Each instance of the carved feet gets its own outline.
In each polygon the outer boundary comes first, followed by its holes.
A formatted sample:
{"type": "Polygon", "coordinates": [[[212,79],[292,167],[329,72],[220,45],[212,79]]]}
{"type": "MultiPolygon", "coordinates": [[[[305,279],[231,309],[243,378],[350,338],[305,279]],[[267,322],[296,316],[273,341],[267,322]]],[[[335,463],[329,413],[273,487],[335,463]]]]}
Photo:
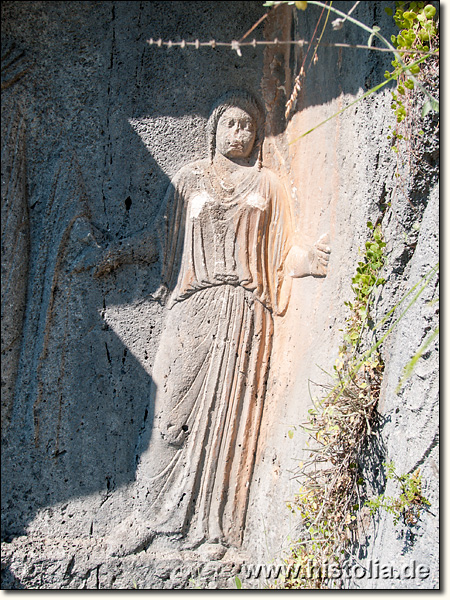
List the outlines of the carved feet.
{"type": "Polygon", "coordinates": [[[146,549],[151,542],[154,536],[154,532],[144,522],[134,515],[130,515],[117,527],[107,539],[107,543],[108,553],[110,556],[121,557],[136,553],[146,549]]]}
{"type": "Polygon", "coordinates": [[[228,549],[228,548],[219,543],[205,543],[200,546],[196,551],[201,559],[209,561],[220,560],[224,556],[228,549]]]}
{"type": "MultiPolygon", "coordinates": [[[[132,514],[123,521],[115,529],[106,540],[108,555],[115,557],[122,557],[137,553],[146,550],[152,542],[156,534],[139,516],[132,514]]],[[[205,542],[199,545],[193,551],[192,540],[191,543],[186,543],[184,550],[189,550],[197,555],[203,560],[210,561],[221,560],[229,548],[217,542],[205,542]]]]}

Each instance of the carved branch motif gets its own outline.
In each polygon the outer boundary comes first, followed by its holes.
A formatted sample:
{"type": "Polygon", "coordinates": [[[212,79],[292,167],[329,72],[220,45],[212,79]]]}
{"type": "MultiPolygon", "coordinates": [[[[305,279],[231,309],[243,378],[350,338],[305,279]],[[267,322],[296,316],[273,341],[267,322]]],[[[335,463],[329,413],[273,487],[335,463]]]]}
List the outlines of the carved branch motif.
{"type": "Polygon", "coordinates": [[[25,119],[20,100],[20,94],[13,85],[27,72],[28,67],[23,59],[23,52],[17,51],[14,45],[10,45],[2,49],[2,90],[9,90],[3,92],[2,115],[1,219],[2,223],[1,243],[2,251],[2,275],[1,298],[2,304],[1,349],[2,365],[1,369],[2,389],[2,432],[7,428],[12,410],[22,339],[22,333],[27,293],[30,241],[26,172],[25,119]]]}
{"type": "Polygon", "coordinates": [[[24,120],[19,110],[10,118],[5,138],[5,150],[2,163],[2,295],[2,427],[7,425],[12,407],[16,376],[20,352],[22,328],[26,300],[29,252],[29,223],[26,190],[25,146],[24,133],[24,120]]]}
{"type": "Polygon", "coordinates": [[[14,43],[7,44],[7,42],[4,47],[2,44],[1,73],[1,90],[4,91],[10,88],[28,73],[32,66],[31,64],[24,60],[25,53],[16,47],[14,43]]]}
{"type": "Polygon", "coordinates": [[[46,437],[55,439],[54,456],[59,452],[60,425],[64,395],[62,391],[66,374],[65,369],[66,355],[69,347],[70,315],[69,301],[72,293],[72,278],[67,276],[67,271],[71,275],[70,255],[73,251],[72,246],[88,245],[91,234],[90,213],[76,156],[68,158],[63,157],[54,175],[52,189],[46,208],[45,224],[40,235],[45,241],[38,256],[36,274],[32,283],[36,294],[39,299],[39,309],[43,315],[42,322],[36,336],[42,342],[34,348],[33,359],[37,385],[33,403],[34,443],[36,447],[44,441],[46,437]],[[50,412],[57,415],[56,431],[50,431],[44,436],[41,430],[44,424],[48,429],[53,421],[47,422],[42,413],[41,403],[44,398],[53,400],[56,405],[51,407],[50,412]],[[56,343],[58,350],[59,363],[52,376],[48,370],[49,349],[56,343]],[[76,196],[64,201],[71,186],[67,181],[75,180],[76,196]],[[60,321],[55,329],[55,320],[60,321]],[[55,253],[50,250],[54,244],[55,253]]]}

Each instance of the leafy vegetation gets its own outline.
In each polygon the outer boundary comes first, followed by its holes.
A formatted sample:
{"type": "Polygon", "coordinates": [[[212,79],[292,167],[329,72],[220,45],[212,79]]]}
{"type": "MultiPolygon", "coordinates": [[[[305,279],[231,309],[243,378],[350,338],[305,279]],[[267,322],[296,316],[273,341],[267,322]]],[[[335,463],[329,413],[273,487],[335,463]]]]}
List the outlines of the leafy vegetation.
{"type": "Polygon", "coordinates": [[[396,481],[400,489],[400,494],[396,497],[389,497],[383,494],[365,502],[365,505],[369,507],[372,517],[378,510],[384,510],[391,514],[395,526],[402,519],[406,525],[415,525],[420,518],[421,512],[424,507],[430,506],[430,502],[422,495],[422,482],[419,468],[413,474],[407,473],[400,475],[396,474],[394,462],[382,464],[387,470],[387,479],[396,481]]]}
{"type": "MultiPolygon", "coordinates": [[[[430,504],[423,495],[420,471],[398,475],[392,462],[385,465],[387,479],[395,481],[400,488],[397,496],[380,495],[364,502],[362,491],[364,483],[359,465],[361,454],[374,426],[384,367],[378,349],[389,334],[414,304],[438,271],[439,264],[432,268],[377,324],[373,324],[371,312],[376,290],[386,282],[380,274],[385,262],[385,243],[380,225],[368,222],[370,234],[352,280],[353,300],[345,302],[349,312],[338,357],[334,365],[331,384],[322,386],[322,397],[313,397],[307,420],[301,427],[310,435],[305,458],[299,465],[296,475],[300,483],[299,492],[287,506],[303,523],[303,533],[291,543],[289,554],[285,559],[288,575],[276,583],[276,587],[284,589],[329,588],[326,570],[319,568],[313,578],[307,576],[311,566],[341,565],[357,535],[358,514],[364,504],[373,516],[381,509],[391,513],[395,525],[402,519],[409,526],[418,522],[422,510],[430,504]],[[364,352],[362,345],[367,330],[374,332],[386,324],[397,310],[401,313],[376,343],[364,352]]],[[[439,112],[439,102],[433,95],[431,82],[438,72],[439,56],[439,35],[435,6],[424,2],[395,2],[395,10],[386,6],[385,11],[393,18],[399,32],[387,40],[377,26],[369,27],[350,15],[359,2],[346,14],[327,3],[312,0],[308,2],[265,2],[263,6],[272,7],[278,4],[290,4],[303,11],[310,5],[315,5],[340,17],[331,24],[337,30],[347,21],[362,29],[369,35],[365,49],[375,51],[382,49],[374,47],[374,40],[379,40],[387,51],[393,53],[392,71],[386,71],[385,79],[339,111],[299,137],[303,137],[391,82],[395,83],[391,107],[395,114],[397,125],[390,133],[394,151],[399,152],[398,143],[408,137],[400,128],[409,119],[417,90],[421,92],[421,117],[426,117],[430,111],[439,112]]],[[[411,374],[417,361],[439,332],[438,328],[431,333],[405,368],[399,387],[411,374]]],[[[292,95],[286,104],[287,115],[296,102],[292,95]]],[[[236,576],[234,580],[235,589],[242,589],[242,581],[236,576]]],[[[287,433],[292,438],[295,428],[287,433]]]]}
{"type": "MultiPolygon", "coordinates": [[[[403,121],[407,114],[407,109],[404,103],[406,89],[413,90],[415,84],[413,79],[407,76],[404,66],[405,64],[412,75],[420,75],[420,64],[427,59],[429,51],[438,49],[433,47],[437,41],[437,27],[435,22],[436,8],[429,4],[425,5],[425,2],[402,2],[396,2],[396,11],[393,17],[399,31],[398,35],[392,35],[391,40],[399,54],[392,62],[395,71],[385,73],[385,78],[390,79],[393,75],[397,81],[397,91],[392,93],[392,107],[399,123],[403,121]],[[412,52],[425,53],[418,61],[414,60],[412,52]]],[[[428,98],[423,107],[422,116],[426,116],[430,110],[439,110],[434,100],[428,98]]],[[[393,12],[390,7],[386,7],[386,12],[392,16],[393,12]]]]}
{"type": "MultiPolygon", "coordinates": [[[[334,370],[334,384],[323,399],[313,398],[313,407],[309,409],[307,422],[302,425],[312,441],[305,450],[309,458],[300,463],[296,475],[300,483],[300,490],[288,507],[305,524],[301,536],[292,542],[289,554],[285,560],[292,574],[276,584],[281,589],[295,589],[328,588],[330,583],[323,565],[339,567],[349,552],[349,548],[356,539],[358,516],[361,507],[364,482],[359,465],[359,461],[376,419],[376,407],[379,398],[384,366],[377,350],[436,276],[439,264],[432,268],[380,321],[370,327],[371,332],[380,329],[400,306],[408,300],[407,305],[376,344],[362,352],[359,344],[363,329],[369,325],[358,311],[361,305],[366,307],[370,316],[371,299],[377,286],[382,285],[378,269],[371,273],[372,285],[358,276],[377,265],[380,270],[385,258],[380,254],[384,247],[381,232],[370,224],[373,239],[377,239],[377,250],[369,258],[366,251],[372,251],[372,242],[366,245],[363,273],[358,273],[354,279],[355,301],[347,304],[352,310],[344,333],[345,343],[341,346],[334,370]],[[315,577],[307,577],[311,564],[315,570],[315,577]],[[356,332],[357,336],[349,335],[356,332]]],[[[398,498],[380,496],[366,503],[373,516],[378,509],[388,510],[397,519],[403,517],[407,525],[415,524],[420,516],[420,509],[429,504],[421,492],[421,480],[419,472],[398,476],[390,463],[387,474],[388,479],[395,479],[400,484],[401,492],[398,498]]]]}
{"type": "Polygon", "coordinates": [[[384,366],[377,351],[360,355],[358,350],[363,330],[368,323],[374,290],[385,281],[378,275],[384,263],[384,242],[380,227],[368,222],[371,237],[366,244],[363,259],[358,264],[356,273],[352,280],[352,287],[355,297],[353,302],[346,302],[350,312],[339,356],[334,366],[334,385],[328,386],[329,391],[323,399],[313,398],[313,408],[309,409],[309,419],[302,426],[308,433],[313,442],[313,446],[308,445],[307,452],[308,458],[300,463],[297,475],[301,483],[299,492],[287,507],[303,521],[304,529],[303,536],[292,544],[286,562],[295,576],[286,577],[278,586],[287,589],[327,588],[327,572],[322,570],[313,578],[305,576],[311,565],[340,566],[347,547],[351,543],[360,507],[359,487],[362,483],[358,461],[367,437],[371,432],[382,379],[384,366]]]}
{"type": "MultiPolygon", "coordinates": [[[[400,149],[399,141],[404,140],[408,141],[411,127],[405,126],[405,121],[411,121],[411,112],[413,104],[416,77],[430,88],[431,80],[436,76],[438,69],[439,36],[436,21],[436,9],[433,5],[422,2],[413,2],[397,1],[395,14],[390,7],[386,7],[385,11],[392,16],[400,32],[396,35],[392,35],[391,40],[398,53],[392,62],[393,72],[386,71],[385,78],[390,81],[394,79],[397,84],[396,89],[391,91],[392,97],[391,106],[396,116],[397,125],[394,129],[391,125],[391,135],[387,138],[393,140],[392,150],[398,153],[400,149]],[[407,65],[410,73],[414,78],[408,75],[402,65],[407,65]]],[[[439,112],[439,105],[436,99],[428,96],[423,104],[421,114],[423,119],[431,111],[439,112]]],[[[420,129],[419,136],[424,133],[420,129]]]]}
{"type": "Polygon", "coordinates": [[[347,322],[348,327],[344,337],[345,342],[357,349],[360,341],[364,323],[368,320],[370,305],[373,301],[373,292],[375,288],[385,283],[385,278],[379,277],[379,273],[384,263],[384,249],[386,245],[383,239],[380,225],[375,226],[369,221],[367,225],[372,234],[371,238],[365,244],[365,251],[364,260],[358,262],[355,276],[352,279],[352,289],[355,295],[355,300],[352,302],[343,302],[351,310],[351,315],[347,322]]]}
{"type": "MultiPolygon", "coordinates": [[[[300,517],[303,527],[302,535],[292,542],[286,563],[295,574],[277,582],[277,587],[284,589],[328,588],[331,584],[326,569],[319,568],[314,578],[307,577],[308,567],[315,566],[340,566],[356,536],[358,514],[362,506],[361,501],[363,480],[358,462],[365,444],[372,431],[384,368],[378,349],[392,330],[418,298],[438,270],[438,264],[376,325],[371,322],[371,310],[375,290],[386,282],[379,274],[384,264],[385,244],[380,226],[369,222],[370,238],[366,243],[363,258],[358,264],[352,283],[354,299],[345,303],[350,311],[333,374],[334,384],[321,387],[327,392],[323,398],[314,398],[307,422],[302,425],[310,436],[305,461],[300,463],[297,475],[301,488],[288,508],[300,517]],[[408,297],[408,304],[381,339],[368,350],[361,350],[365,330],[379,330],[408,297]]],[[[376,26],[370,28],[354,18],[323,2],[308,2],[339,14],[340,27],[346,19],[370,33],[367,45],[370,49],[376,37],[393,53],[392,72],[385,72],[385,82],[377,85],[343,109],[307,132],[302,137],[392,81],[397,84],[392,96],[392,108],[395,112],[397,127],[391,136],[396,143],[407,138],[398,128],[410,115],[414,90],[419,89],[425,98],[421,113],[423,118],[431,111],[439,112],[439,104],[430,91],[430,77],[436,74],[439,59],[438,36],[435,6],[421,2],[396,2],[395,12],[387,6],[386,11],[393,16],[399,32],[387,41],[376,26]]],[[[395,525],[401,517],[407,525],[415,524],[420,517],[420,511],[430,503],[422,494],[420,473],[398,475],[390,462],[387,467],[387,478],[397,482],[401,490],[397,497],[388,497],[383,494],[366,502],[372,516],[381,508],[393,515],[395,525]]],[[[407,366],[399,387],[410,374],[419,358],[437,335],[433,331],[407,366]]],[[[279,3],[266,2],[266,6],[279,3]]],[[[292,429],[288,437],[295,435],[292,429]]]]}
{"type": "MultiPolygon", "coordinates": [[[[393,35],[390,42],[383,36],[378,26],[370,27],[350,15],[358,2],[354,6],[347,14],[326,3],[316,0],[301,3],[287,0],[283,2],[267,0],[263,6],[273,7],[279,4],[295,5],[302,10],[306,10],[308,4],[320,7],[334,13],[340,17],[332,23],[333,28],[340,29],[345,22],[349,21],[369,34],[366,49],[375,51],[378,49],[372,45],[375,38],[382,43],[386,50],[392,52],[394,58],[392,62],[394,69],[391,73],[386,70],[384,82],[380,82],[354,101],[303,134],[290,143],[293,144],[319,127],[342,113],[358,102],[363,100],[379,90],[387,84],[393,81],[397,83],[396,91],[392,93],[392,107],[396,114],[398,123],[404,120],[408,111],[403,98],[408,90],[419,89],[422,93],[425,99],[422,109],[422,116],[425,117],[430,111],[439,112],[439,101],[430,93],[427,77],[418,78],[419,74],[427,73],[426,69],[421,69],[420,65],[435,60],[435,70],[439,60],[438,27],[435,21],[436,10],[433,5],[422,2],[396,2],[395,23],[400,30],[398,35],[393,35]]],[[[298,90],[295,85],[292,95],[287,104],[287,108],[293,105],[298,90]]],[[[404,135],[395,129],[391,136],[398,139],[403,139],[404,135]]],[[[386,7],[387,12],[393,14],[391,7],[386,7]]]]}

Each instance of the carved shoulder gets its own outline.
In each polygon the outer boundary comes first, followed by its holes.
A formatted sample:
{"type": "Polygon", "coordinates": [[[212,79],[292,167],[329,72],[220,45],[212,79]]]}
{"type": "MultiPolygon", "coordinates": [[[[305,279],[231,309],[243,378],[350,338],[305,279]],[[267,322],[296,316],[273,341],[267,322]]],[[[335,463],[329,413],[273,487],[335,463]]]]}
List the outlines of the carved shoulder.
{"type": "Polygon", "coordinates": [[[288,191],[285,184],[282,180],[276,173],[271,170],[267,168],[263,167],[261,171],[261,189],[264,190],[263,194],[267,196],[274,200],[276,198],[284,203],[288,200],[289,196],[288,191]]]}
{"type": "Polygon", "coordinates": [[[284,186],[281,180],[275,172],[265,167],[261,168],[261,174],[262,180],[264,184],[274,191],[280,190],[284,190],[284,186]]]}
{"type": "Polygon", "coordinates": [[[209,166],[209,161],[206,159],[200,159],[202,160],[195,161],[184,166],[176,173],[172,180],[172,185],[177,186],[189,186],[194,184],[198,179],[203,177],[206,173],[209,166]]]}

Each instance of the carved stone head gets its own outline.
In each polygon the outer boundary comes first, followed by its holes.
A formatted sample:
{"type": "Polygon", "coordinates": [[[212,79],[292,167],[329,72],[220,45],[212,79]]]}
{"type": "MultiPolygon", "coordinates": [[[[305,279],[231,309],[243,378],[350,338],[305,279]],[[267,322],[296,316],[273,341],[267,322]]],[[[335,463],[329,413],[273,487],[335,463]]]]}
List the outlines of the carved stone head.
{"type": "MultiPolygon", "coordinates": [[[[237,120],[241,122],[242,129],[253,132],[251,136],[246,135],[243,132],[242,140],[239,141],[239,146],[242,142],[242,148],[236,148],[236,152],[243,152],[246,158],[253,157],[258,160],[258,166],[261,167],[261,149],[264,136],[264,114],[261,106],[257,99],[247,92],[238,90],[240,91],[231,91],[217,101],[208,120],[208,131],[210,158],[212,162],[216,152],[218,143],[217,134],[219,122],[221,120],[221,140],[223,144],[225,135],[225,127],[232,126],[232,122],[237,120]],[[221,118],[222,116],[228,117],[226,125],[221,118]],[[251,125],[247,122],[251,120],[251,125]]],[[[234,142],[231,140],[226,141],[228,156],[233,157],[233,148],[234,142]]],[[[225,148],[220,149],[222,153],[225,148]]]]}

